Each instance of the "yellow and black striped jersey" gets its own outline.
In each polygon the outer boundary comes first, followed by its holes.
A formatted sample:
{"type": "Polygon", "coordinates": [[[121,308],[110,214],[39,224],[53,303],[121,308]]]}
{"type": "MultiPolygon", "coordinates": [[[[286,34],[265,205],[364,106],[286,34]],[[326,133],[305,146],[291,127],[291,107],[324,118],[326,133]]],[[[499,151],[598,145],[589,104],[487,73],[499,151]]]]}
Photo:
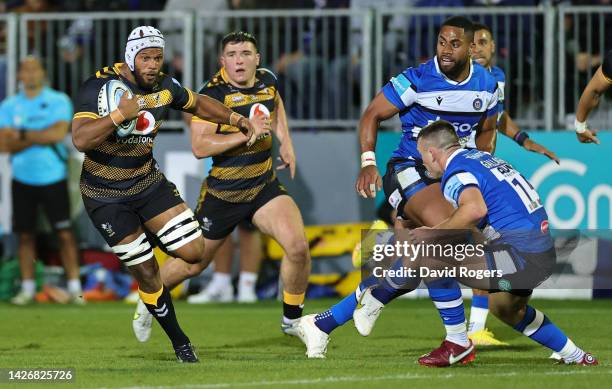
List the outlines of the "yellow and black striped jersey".
{"type": "Polygon", "coordinates": [[[105,67],[85,82],[75,102],[75,118],[101,118],[98,114],[98,94],[103,85],[111,79],[119,79],[129,87],[134,95],[144,97],[146,105],[139,113],[136,127],[130,135],[122,138],[113,133],[94,149],[85,152],[80,184],[82,195],[101,201],[116,202],[139,198],[154,189],[163,179],[163,175],[158,168],[152,152],[155,137],[160,126],[170,108],[184,111],[191,110],[195,105],[195,94],[171,77],[162,73],[155,87],[150,90],[145,90],[123,78],[120,74],[120,62],[111,67],[105,67]]]}
{"type": "MultiPolygon", "coordinates": [[[[252,201],[265,185],[273,181],[277,177],[272,167],[272,137],[268,136],[256,142],[253,146],[249,147],[242,145],[212,157],[213,166],[202,186],[202,193],[208,193],[222,200],[234,203],[242,203],[252,201]]],[[[229,82],[223,67],[211,80],[205,83],[203,88],[198,92],[221,102],[228,107],[248,118],[258,111],[268,111],[271,115],[275,115],[274,109],[277,96],[277,80],[275,75],[269,70],[262,68],[256,70],[256,80],[254,86],[250,88],[238,88],[229,82]]],[[[236,127],[225,125],[217,125],[217,134],[229,134],[241,131],[236,127]]],[[[195,116],[194,121],[204,121],[195,116]]]]}

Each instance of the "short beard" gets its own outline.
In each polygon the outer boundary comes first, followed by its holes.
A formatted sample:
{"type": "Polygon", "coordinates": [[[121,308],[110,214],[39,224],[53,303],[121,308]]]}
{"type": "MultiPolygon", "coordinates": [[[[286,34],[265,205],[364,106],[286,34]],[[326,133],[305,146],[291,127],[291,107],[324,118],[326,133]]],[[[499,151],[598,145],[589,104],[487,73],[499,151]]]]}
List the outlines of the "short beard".
{"type": "Polygon", "coordinates": [[[145,90],[153,90],[153,89],[158,83],[159,77],[159,73],[157,76],[154,81],[150,84],[147,83],[137,70],[136,68],[133,72],[134,76],[135,79],[138,86],[145,90]]]}
{"type": "Polygon", "coordinates": [[[461,63],[457,62],[456,63],[454,67],[444,74],[449,78],[454,79],[456,79],[461,74],[469,63],[469,59],[461,63]]]}

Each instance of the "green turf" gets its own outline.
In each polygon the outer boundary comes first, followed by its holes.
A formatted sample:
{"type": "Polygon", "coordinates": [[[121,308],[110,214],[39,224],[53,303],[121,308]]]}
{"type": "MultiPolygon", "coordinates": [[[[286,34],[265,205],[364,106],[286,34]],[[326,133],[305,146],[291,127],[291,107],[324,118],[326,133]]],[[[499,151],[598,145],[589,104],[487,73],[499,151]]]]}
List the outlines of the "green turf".
{"type": "MultiPolygon", "coordinates": [[[[436,311],[429,300],[412,301],[400,300],[386,308],[371,337],[363,338],[358,335],[351,323],[333,332],[326,360],[306,360],[304,348],[298,339],[282,335],[279,329],[280,303],[268,302],[250,306],[234,305],[195,306],[177,303],[179,320],[199,351],[201,363],[193,365],[176,364],[169,342],[156,323],[149,343],[140,344],[134,339],[131,330],[132,306],[121,303],[91,304],[85,307],[48,305],[21,307],[0,304],[0,367],[23,368],[53,368],[72,367],[76,369],[76,382],[66,387],[156,387],[173,388],[183,386],[195,388],[272,387],[278,388],[319,387],[341,388],[410,387],[447,387],[451,388],[512,387],[555,388],[608,387],[612,381],[612,301],[579,302],[535,301],[533,305],[548,314],[577,344],[594,353],[600,360],[599,367],[557,366],[547,359],[549,351],[514,332],[495,319],[490,318],[489,327],[502,339],[511,343],[510,347],[479,350],[474,365],[442,369],[424,368],[416,364],[416,358],[439,344],[443,330],[436,311]]],[[[322,310],[330,305],[332,299],[307,302],[307,313],[322,310]]],[[[30,386],[22,383],[18,388],[30,386]]]]}

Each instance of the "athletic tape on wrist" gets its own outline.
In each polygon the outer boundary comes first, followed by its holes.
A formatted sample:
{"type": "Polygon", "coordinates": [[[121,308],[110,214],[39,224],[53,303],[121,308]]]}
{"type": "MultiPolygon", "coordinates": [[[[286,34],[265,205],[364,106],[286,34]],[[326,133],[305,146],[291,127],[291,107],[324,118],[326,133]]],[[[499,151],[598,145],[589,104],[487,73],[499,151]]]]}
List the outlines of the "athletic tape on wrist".
{"type": "Polygon", "coordinates": [[[370,165],[376,166],[376,157],[374,152],[372,151],[366,151],[361,154],[361,167],[363,168],[367,166],[372,166],[370,165]]]}
{"type": "Polygon", "coordinates": [[[587,124],[586,120],[583,122],[578,121],[578,119],[575,119],[575,132],[579,134],[583,133],[585,132],[587,128],[587,124]]]}

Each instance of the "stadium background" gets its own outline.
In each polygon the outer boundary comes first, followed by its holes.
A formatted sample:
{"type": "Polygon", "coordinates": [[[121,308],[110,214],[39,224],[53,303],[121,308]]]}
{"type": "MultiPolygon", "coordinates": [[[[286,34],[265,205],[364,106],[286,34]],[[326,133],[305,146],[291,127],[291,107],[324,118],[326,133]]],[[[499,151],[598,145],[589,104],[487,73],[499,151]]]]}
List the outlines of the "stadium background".
{"type": "MultiPolygon", "coordinates": [[[[355,279],[349,256],[364,224],[375,218],[375,202],[360,200],[353,188],[358,169],[359,151],[356,131],[359,114],[387,79],[408,66],[416,65],[432,55],[438,26],[448,15],[462,14],[490,25],[497,43],[497,64],[507,72],[506,104],[513,118],[538,141],[557,153],[563,162],[558,167],[543,157],[526,153],[513,142],[499,136],[497,154],[514,164],[527,178],[539,180],[537,186],[549,212],[552,229],[599,230],[604,236],[587,242],[581,266],[570,266],[569,276],[580,280],[578,289],[540,291],[542,297],[592,298],[593,294],[607,295],[612,284],[612,253],[609,233],[612,228],[612,180],[607,159],[612,152],[612,135],[602,132],[600,146],[579,144],[572,133],[573,111],[581,92],[601,61],[602,55],[612,47],[612,6],[593,5],[608,1],[434,1],[382,0],[309,2],[303,1],[169,1],[24,1],[8,1],[1,4],[8,12],[0,16],[0,97],[9,96],[17,90],[16,72],[19,59],[31,53],[41,56],[47,69],[50,86],[74,97],[81,82],[100,67],[122,60],[125,36],[134,27],[141,24],[155,25],[166,35],[165,71],[196,91],[217,67],[217,42],[226,32],[240,28],[254,33],[259,40],[263,66],[276,71],[287,109],[298,160],[298,175],[292,183],[284,173],[279,176],[297,202],[308,226],[313,255],[313,284],[331,284],[314,293],[323,296],[351,290],[355,279]]],[[[191,155],[188,133],[180,115],[175,114],[164,124],[156,142],[156,158],[168,178],[175,183],[188,203],[193,206],[210,161],[198,161],[191,155]]],[[[71,147],[72,209],[82,250],[108,250],[84,213],[77,183],[82,155],[75,151],[68,137],[65,143],[71,147]]],[[[5,244],[4,258],[15,256],[15,243],[10,231],[10,164],[6,155],[0,155],[0,229],[5,244]]],[[[381,168],[398,140],[398,121],[389,120],[379,138],[377,154],[381,168]]],[[[590,121],[594,128],[610,129],[612,106],[604,99],[590,121]]],[[[279,248],[270,243],[267,252],[272,259],[279,259],[279,248]]]]}

